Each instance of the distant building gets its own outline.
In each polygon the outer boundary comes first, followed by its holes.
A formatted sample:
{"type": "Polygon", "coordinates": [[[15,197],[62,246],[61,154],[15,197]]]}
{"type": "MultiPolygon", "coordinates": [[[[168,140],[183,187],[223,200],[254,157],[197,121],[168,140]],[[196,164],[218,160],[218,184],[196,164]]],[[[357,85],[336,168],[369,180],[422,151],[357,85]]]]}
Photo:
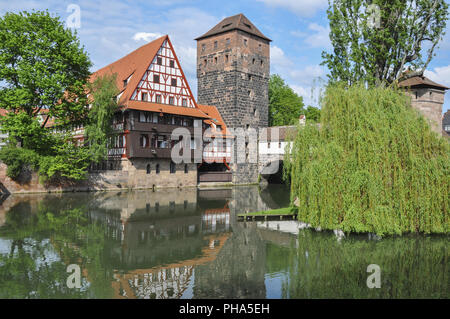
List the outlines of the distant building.
{"type": "Polygon", "coordinates": [[[432,130],[439,134],[442,134],[442,108],[444,101],[445,91],[449,88],[433,81],[423,76],[416,76],[400,82],[399,87],[406,89],[408,94],[411,98],[411,103],[412,107],[418,110],[423,116],[429,120],[432,130]]]}
{"type": "Polygon", "coordinates": [[[446,110],[448,111],[443,115],[442,124],[442,128],[446,135],[450,137],[450,110],[446,110]]]}

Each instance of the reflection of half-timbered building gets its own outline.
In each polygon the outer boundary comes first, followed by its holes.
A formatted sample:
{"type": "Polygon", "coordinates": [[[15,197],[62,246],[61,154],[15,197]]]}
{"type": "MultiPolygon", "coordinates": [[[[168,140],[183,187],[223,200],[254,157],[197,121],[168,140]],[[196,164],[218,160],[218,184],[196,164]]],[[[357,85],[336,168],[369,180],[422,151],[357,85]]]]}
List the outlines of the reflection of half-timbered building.
{"type": "Polygon", "coordinates": [[[113,121],[113,125],[117,134],[111,139],[107,162],[92,167],[93,171],[109,170],[127,172],[130,185],[137,187],[168,186],[185,186],[197,184],[197,169],[203,161],[219,165],[222,171],[227,171],[231,155],[230,141],[227,142],[227,137],[231,137],[222,118],[214,106],[197,105],[170,40],[168,36],[164,36],[141,47],[124,57],[94,73],[91,80],[100,76],[116,74],[117,87],[121,90],[117,97],[120,108],[113,121]],[[189,160],[176,164],[172,159],[172,149],[183,137],[173,136],[172,132],[179,127],[189,133],[191,140],[182,144],[188,146],[180,153],[189,152],[189,160]],[[205,142],[202,138],[205,132],[211,138],[205,142]]]}

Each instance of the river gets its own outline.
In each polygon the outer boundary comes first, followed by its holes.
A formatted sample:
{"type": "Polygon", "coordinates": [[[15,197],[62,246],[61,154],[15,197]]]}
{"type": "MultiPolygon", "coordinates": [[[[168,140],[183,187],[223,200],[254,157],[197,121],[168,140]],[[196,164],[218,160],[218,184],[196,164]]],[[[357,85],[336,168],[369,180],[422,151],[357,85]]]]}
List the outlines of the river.
{"type": "Polygon", "coordinates": [[[238,222],[235,214],[283,207],[289,203],[289,191],[284,185],[270,185],[263,189],[254,186],[219,189],[200,189],[195,188],[114,192],[14,195],[2,199],[0,206],[0,298],[307,298],[449,298],[448,236],[411,235],[399,237],[378,238],[367,234],[338,237],[332,232],[304,228],[304,224],[296,221],[238,222]],[[379,288],[368,288],[368,276],[371,283],[378,283],[379,288]],[[373,274],[368,265],[376,265],[378,272],[373,274]]]}

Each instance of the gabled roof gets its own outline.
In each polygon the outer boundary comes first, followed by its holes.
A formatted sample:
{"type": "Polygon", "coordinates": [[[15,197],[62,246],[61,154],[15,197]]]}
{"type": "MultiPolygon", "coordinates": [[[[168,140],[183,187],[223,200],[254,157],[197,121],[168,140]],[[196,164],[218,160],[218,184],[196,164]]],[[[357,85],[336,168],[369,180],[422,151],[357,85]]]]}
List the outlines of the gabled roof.
{"type": "Polygon", "coordinates": [[[268,41],[272,40],[263,35],[259,29],[254,26],[247,17],[241,13],[237,15],[225,18],[219,23],[206,33],[199,37],[194,40],[198,40],[197,41],[211,36],[223,33],[234,30],[240,30],[245,32],[256,36],[268,41]]]}
{"type": "Polygon", "coordinates": [[[122,94],[118,103],[126,105],[130,99],[134,91],[151,62],[164,42],[169,37],[166,35],[144,45],[127,55],[92,74],[91,81],[93,81],[99,76],[103,76],[107,74],[112,74],[117,73],[117,86],[122,93],[122,94]],[[123,87],[123,82],[133,75],[124,89],[123,87]]]}
{"type": "Polygon", "coordinates": [[[224,137],[230,137],[232,136],[230,132],[229,132],[225,123],[220,113],[216,107],[214,106],[205,105],[197,104],[199,109],[205,114],[207,115],[209,119],[204,121],[208,124],[211,124],[212,122],[216,125],[220,125],[222,128],[222,132],[221,132],[224,137]]]}
{"type": "Polygon", "coordinates": [[[399,82],[398,86],[401,87],[427,87],[436,88],[441,90],[445,90],[449,89],[449,88],[443,85],[437,83],[431,80],[424,76],[415,76],[400,82],[399,82]]]}

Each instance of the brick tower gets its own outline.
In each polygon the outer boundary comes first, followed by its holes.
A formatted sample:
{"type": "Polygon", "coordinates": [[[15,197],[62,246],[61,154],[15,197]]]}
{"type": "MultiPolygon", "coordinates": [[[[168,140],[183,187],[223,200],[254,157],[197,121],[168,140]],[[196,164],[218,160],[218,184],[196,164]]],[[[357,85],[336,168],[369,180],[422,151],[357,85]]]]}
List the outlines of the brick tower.
{"type": "MultiPolygon", "coordinates": [[[[268,86],[270,74],[270,39],[265,36],[241,13],[224,19],[205,34],[197,38],[197,68],[198,90],[198,103],[216,106],[229,128],[259,128],[268,126],[268,86]]],[[[251,163],[248,159],[249,154],[257,153],[257,149],[249,149],[247,145],[235,145],[236,154],[246,157],[246,163],[236,164],[232,166],[233,176],[233,182],[239,184],[257,182],[258,176],[257,163],[251,163]]]]}
{"type": "Polygon", "coordinates": [[[261,33],[242,13],[234,16],[226,18],[205,34],[197,38],[197,67],[198,89],[198,102],[201,104],[214,105],[218,108],[228,127],[268,127],[268,85],[270,74],[270,40],[261,33]]]}
{"type": "Polygon", "coordinates": [[[444,103],[445,91],[449,89],[448,87],[437,83],[423,76],[416,76],[400,82],[399,83],[399,87],[406,89],[407,94],[411,97],[411,106],[416,109],[428,120],[433,131],[439,135],[443,134],[442,129],[442,108],[444,103]]]}

